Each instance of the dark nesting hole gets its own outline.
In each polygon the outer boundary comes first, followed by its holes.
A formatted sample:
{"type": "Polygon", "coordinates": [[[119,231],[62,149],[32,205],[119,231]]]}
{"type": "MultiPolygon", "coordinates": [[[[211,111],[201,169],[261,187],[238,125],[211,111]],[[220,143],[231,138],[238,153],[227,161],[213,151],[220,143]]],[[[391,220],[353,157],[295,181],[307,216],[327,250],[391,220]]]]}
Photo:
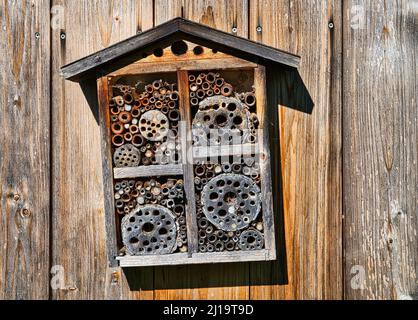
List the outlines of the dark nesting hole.
{"type": "Polygon", "coordinates": [[[227,212],[226,210],[222,209],[221,208],[218,212],[218,215],[222,217],[226,216],[227,212]]]}
{"type": "Polygon", "coordinates": [[[211,118],[209,115],[205,115],[203,118],[203,119],[205,122],[209,122],[211,118]]]}
{"type": "Polygon", "coordinates": [[[122,136],[117,135],[115,136],[114,137],[114,142],[117,144],[123,143],[123,141],[124,141],[122,136]]]}
{"type": "Polygon", "coordinates": [[[252,244],[254,244],[256,240],[255,237],[251,236],[248,236],[247,241],[247,243],[252,244]]]}
{"type": "Polygon", "coordinates": [[[239,125],[242,124],[242,118],[241,116],[237,116],[233,118],[233,122],[235,125],[239,125]]]}
{"type": "Polygon", "coordinates": [[[215,117],[215,121],[218,126],[222,126],[226,124],[227,120],[227,118],[224,114],[220,114],[215,117]]]}
{"type": "Polygon", "coordinates": [[[255,97],[251,95],[248,95],[246,98],[246,103],[249,105],[253,105],[255,102],[255,97]]]}
{"type": "Polygon", "coordinates": [[[181,55],[186,53],[188,49],[186,42],[182,41],[175,41],[171,46],[171,50],[173,54],[177,55],[181,55]]]}
{"type": "Polygon", "coordinates": [[[237,199],[237,194],[233,192],[227,192],[224,196],[224,201],[228,204],[232,204],[236,203],[237,199]]]}
{"type": "Polygon", "coordinates": [[[139,243],[139,239],[135,237],[132,238],[128,241],[132,244],[138,244],[139,243]]]}
{"type": "Polygon", "coordinates": [[[228,110],[231,111],[235,111],[237,107],[235,103],[229,103],[227,107],[228,110]]]}
{"type": "Polygon", "coordinates": [[[159,232],[160,235],[164,235],[168,233],[168,232],[166,228],[161,228],[160,227],[159,232]]]}
{"type": "Polygon", "coordinates": [[[218,194],[216,192],[212,192],[210,195],[210,199],[212,200],[216,200],[218,198],[218,194]]]}
{"type": "Polygon", "coordinates": [[[204,51],[203,47],[199,46],[195,46],[193,49],[193,53],[196,55],[199,55],[203,53],[204,51]]]}
{"type": "Polygon", "coordinates": [[[154,229],[154,225],[152,223],[148,222],[147,222],[143,225],[142,230],[145,232],[152,232],[154,229]]]}
{"type": "Polygon", "coordinates": [[[161,48],[156,48],[153,53],[154,55],[154,56],[158,57],[162,57],[163,55],[163,49],[161,48]]]}

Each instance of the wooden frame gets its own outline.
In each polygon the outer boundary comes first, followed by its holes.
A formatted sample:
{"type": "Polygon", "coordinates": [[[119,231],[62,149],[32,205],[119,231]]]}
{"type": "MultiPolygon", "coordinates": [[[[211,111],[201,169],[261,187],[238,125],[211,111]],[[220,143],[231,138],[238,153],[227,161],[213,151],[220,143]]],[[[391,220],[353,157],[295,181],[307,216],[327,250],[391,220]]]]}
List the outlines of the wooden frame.
{"type": "Polygon", "coordinates": [[[73,62],[61,68],[61,75],[70,80],[80,82],[81,80],[91,78],[92,75],[96,76],[97,72],[106,68],[117,69],[130,64],[139,59],[143,54],[152,51],[153,46],[159,46],[179,40],[187,40],[192,41],[200,45],[212,48],[229,54],[233,56],[257,63],[276,63],[295,68],[299,67],[300,57],[298,56],[281,50],[218,30],[209,27],[192,21],[177,17],[152,29],[148,30],[81,59],[73,62]]]}
{"type": "MultiPolygon", "coordinates": [[[[106,75],[97,80],[98,88],[100,124],[102,136],[103,168],[108,255],[111,266],[132,267],[145,266],[214,263],[249,261],[264,261],[276,259],[275,235],[270,160],[270,151],[268,129],[268,121],[265,67],[233,57],[234,63],[229,69],[226,64],[212,59],[209,69],[213,70],[250,69],[254,71],[254,85],[256,89],[257,110],[263,135],[256,145],[240,145],[238,153],[243,154],[253,153],[254,148],[258,148],[260,157],[261,183],[261,191],[263,195],[263,221],[265,245],[264,249],[251,251],[232,251],[205,253],[198,253],[198,229],[196,216],[193,163],[187,163],[180,165],[157,165],[144,167],[122,168],[113,168],[110,144],[110,121],[108,109],[108,102],[110,98],[108,86],[112,78],[124,75],[119,71],[106,75]],[[117,238],[119,234],[114,206],[113,193],[113,179],[143,177],[149,176],[151,171],[153,176],[184,175],[184,186],[187,200],[186,205],[186,214],[188,242],[188,252],[162,255],[118,256],[117,238]]],[[[198,71],[208,69],[206,64],[197,64],[191,61],[188,65],[186,61],[176,69],[180,101],[180,110],[181,118],[188,124],[186,131],[179,134],[187,139],[180,140],[187,145],[182,145],[183,159],[204,157],[208,155],[207,151],[197,147],[191,147],[191,115],[189,102],[188,70],[198,71]]],[[[210,149],[210,154],[225,155],[233,155],[235,148],[229,146],[210,149]]],[[[141,62],[124,68],[127,74],[141,74],[145,70],[141,62]]],[[[148,74],[159,73],[163,71],[159,63],[147,63],[146,68],[148,74]]],[[[174,62],[166,62],[166,66],[171,65],[167,70],[173,70],[174,62]]]]}

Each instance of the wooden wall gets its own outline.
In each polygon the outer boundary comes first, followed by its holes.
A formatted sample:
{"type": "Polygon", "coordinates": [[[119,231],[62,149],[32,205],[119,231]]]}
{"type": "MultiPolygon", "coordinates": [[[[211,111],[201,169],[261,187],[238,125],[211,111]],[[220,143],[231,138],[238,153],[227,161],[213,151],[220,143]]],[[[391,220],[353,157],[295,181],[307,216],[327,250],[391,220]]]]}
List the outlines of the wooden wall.
{"type": "Polygon", "coordinates": [[[321,1],[271,0],[52,0],[48,1],[2,0],[0,4],[0,25],[4,35],[0,39],[0,105],[3,140],[0,146],[0,299],[353,299],[402,299],[417,298],[418,238],[418,172],[417,91],[418,2],[411,0],[387,1],[325,0],[321,1]],[[228,32],[235,26],[239,35],[302,55],[300,74],[315,104],[311,114],[279,106],[283,214],[285,222],[286,270],[275,263],[254,263],[133,269],[126,272],[107,267],[99,128],[78,84],[65,81],[57,74],[60,66],[180,15],[228,32]],[[288,283],[283,285],[283,274],[287,272],[288,283]],[[50,287],[51,276],[55,286],[50,287]]]}

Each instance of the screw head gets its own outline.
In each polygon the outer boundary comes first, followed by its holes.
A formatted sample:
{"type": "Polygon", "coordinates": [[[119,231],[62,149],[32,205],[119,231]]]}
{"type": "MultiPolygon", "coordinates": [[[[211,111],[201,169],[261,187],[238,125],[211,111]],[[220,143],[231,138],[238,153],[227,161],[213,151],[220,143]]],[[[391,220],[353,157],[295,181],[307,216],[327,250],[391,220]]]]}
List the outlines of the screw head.
{"type": "Polygon", "coordinates": [[[233,27],[232,29],[232,33],[237,33],[238,29],[237,31],[237,27],[233,27]]]}
{"type": "Polygon", "coordinates": [[[334,26],[333,22],[329,22],[328,25],[329,28],[332,29],[334,28],[334,26]]]}
{"type": "Polygon", "coordinates": [[[65,40],[66,39],[66,35],[65,32],[61,32],[60,34],[60,38],[61,40],[65,40]]]}
{"type": "Polygon", "coordinates": [[[262,32],[262,26],[257,26],[256,29],[257,32],[262,32]]]}
{"type": "Polygon", "coordinates": [[[40,38],[40,33],[38,32],[35,33],[35,38],[38,39],[40,38]]]}

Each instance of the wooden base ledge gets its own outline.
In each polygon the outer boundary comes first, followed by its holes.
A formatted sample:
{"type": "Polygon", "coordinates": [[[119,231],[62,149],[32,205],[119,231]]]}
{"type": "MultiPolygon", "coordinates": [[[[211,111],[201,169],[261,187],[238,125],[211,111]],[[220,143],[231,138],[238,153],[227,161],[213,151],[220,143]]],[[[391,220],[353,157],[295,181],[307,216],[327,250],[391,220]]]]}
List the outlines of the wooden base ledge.
{"type": "Polygon", "coordinates": [[[194,253],[190,258],[187,253],[178,253],[166,255],[131,256],[117,257],[120,267],[137,267],[150,266],[173,265],[196,264],[226,263],[230,262],[253,261],[270,261],[276,259],[276,254],[264,248],[263,250],[237,252],[205,253],[194,253]]]}

